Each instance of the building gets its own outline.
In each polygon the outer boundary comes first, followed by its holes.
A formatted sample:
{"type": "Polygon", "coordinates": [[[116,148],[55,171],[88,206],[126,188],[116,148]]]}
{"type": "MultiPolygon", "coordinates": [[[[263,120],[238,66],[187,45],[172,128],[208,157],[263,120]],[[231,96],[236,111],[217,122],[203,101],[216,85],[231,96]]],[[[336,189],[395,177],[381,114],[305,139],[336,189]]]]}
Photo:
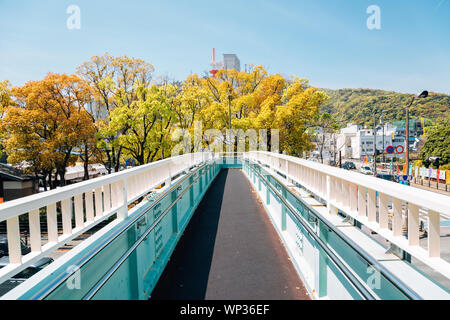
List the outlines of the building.
{"type": "Polygon", "coordinates": [[[12,200],[31,195],[38,192],[38,183],[37,179],[33,176],[29,176],[22,171],[13,167],[12,166],[0,163],[0,203],[12,200]]]}
{"type": "Polygon", "coordinates": [[[337,153],[341,152],[341,154],[342,158],[346,159],[353,158],[352,152],[352,140],[362,128],[362,125],[348,124],[346,128],[341,129],[339,134],[337,134],[336,139],[336,145],[337,153]]]}
{"type": "MultiPolygon", "coordinates": [[[[373,157],[374,153],[374,129],[363,129],[358,131],[358,132],[355,136],[351,138],[352,150],[352,158],[357,159],[361,159],[364,157],[373,157]]],[[[376,148],[381,154],[385,148],[392,145],[392,134],[385,131],[384,138],[384,147],[383,144],[383,135],[382,128],[377,128],[376,143],[376,148]]],[[[390,157],[390,155],[386,155],[386,157],[390,157]]]]}
{"type": "MultiPolygon", "coordinates": [[[[65,179],[66,180],[68,184],[70,184],[83,181],[84,175],[84,166],[81,164],[79,164],[75,166],[71,166],[66,168],[65,179]]],[[[98,177],[109,173],[103,164],[89,164],[88,170],[89,176],[90,179],[98,177]]]]}
{"type": "MultiPolygon", "coordinates": [[[[346,128],[341,130],[339,136],[337,145],[339,150],[343,151],[343,157],[347,158],[360,159],[364,157],[373,157],[374,151],[373,141],[374,139],[374,133],[373,129],[362,129],[360,126],[350,125],[346,128]],[[350,145],[348,141],[350,138],[350,145]]],[[[391,146],[395,149],[401,146],[400,150],[404,152],[405,142],[405,129],[400,127],[400,128],[390,123],[385,123],[384,128],[381,126],[376,127],[377,136],[376,141],[377,145],[376,147],[379,152],[384,154],[386,159],[390,159],[394,157],[399,158],[403,157],[405,153],[386,154],[386,148],[391,146]],[[384,135],[384,145],[383,142],[383,133],[384,135]]],[[[419,131],[413,130],[410,139],[410,150],[415,151],[419,145],[420,139],[418,136],[419,131]]]]}
{"type": "MultiPolygon", "coordinates": [[[[409,133],[410,137],[419,137],[423,135],[424,133],[423,125],[422,121],[415,119],[410,119],[409,124],[409,133]]],[[[393,122],[393,126],[397,128],[397,131],[398,135],[402,135],[405,136],[406,134],[406,120],[401,120],[403,121],[395,121],[393,122]]]]}
{"type": "Polygon", "coordinates": [[[229,70],[236,69],[234,70],[240,71],[240,61],[236,54],[223,54],[223,68],[229,70]]]}

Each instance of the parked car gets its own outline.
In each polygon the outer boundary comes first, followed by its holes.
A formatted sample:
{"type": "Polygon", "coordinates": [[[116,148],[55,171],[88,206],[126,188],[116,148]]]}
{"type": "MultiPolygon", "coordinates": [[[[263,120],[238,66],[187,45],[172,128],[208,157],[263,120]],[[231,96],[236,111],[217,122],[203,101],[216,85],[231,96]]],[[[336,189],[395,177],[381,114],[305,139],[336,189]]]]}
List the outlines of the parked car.
{"type": "Polygon", "coordinates": [[[377,177],[388,181],[395,181],[394,176],[390,174],[386,174],[380,173],[382,174],[377,174],[377,177]]]}
{"type": "MultiPolygon", "coordinates": [[[[53,259],[48,257],[44,257],[31,265],[27,268],[22,271],[11,278],[0,284],[0,296],[1,296],[8,292],[28,279],[40,271],[54,261],[53,259]]],[[[9,256],[5,256],[0,259],[0,269],[8,265],[9,263],[9,256]]]]}
{"type": "Polygon", "coordinates": [[[362,166],[360,170],[360,172],[364,174],[369,175],[373,174],[372,169],[371,167],[367,166],[362,166]]]}
{"type": "Polygon", "coordinates": [[[354,163],[349,161],[346,161],[343,165],[343,169],[345,165],[345,169],[349,170],[353,170],[357,168],[356,167],[354,163]]]}
{"type": "MultiPolygon", "coordinates": [[[[9,255],[8,245],[8,241],[7,236],[1,235],[0,236],[0,258],[9,255]]],[[[31,252],[31,250],[22,240],[21,243],[21,247],[22,255],[25,255],[31,252]]]]}

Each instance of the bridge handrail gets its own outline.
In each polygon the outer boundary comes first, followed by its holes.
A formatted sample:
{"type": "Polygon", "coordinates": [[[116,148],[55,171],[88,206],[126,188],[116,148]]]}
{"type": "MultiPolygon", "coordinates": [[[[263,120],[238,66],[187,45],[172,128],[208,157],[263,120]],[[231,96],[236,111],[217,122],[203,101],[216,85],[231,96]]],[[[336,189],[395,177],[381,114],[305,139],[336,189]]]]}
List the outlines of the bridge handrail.
{"type": "MultiPolygon", "coordinates": [[[[266,181],[267,187],[271,189],[272,193],[279,199],[308,233],[324,251],[334,264],[342,271],[344,276],[349,280],[357,291],[366,299],[379,299],[377,296],[357,274],[348,267],[344,260],[327,245],[313,229],[286,199],[284,199],[278,190],[273,186],[260,173],[256,172],[261,179],[266,181]]],[[[409,299],[421,300],[422,298],[399,280],[381,264],[367,253],[333,225],[321,216],[314,208],[309,206],[303,199],[299,198],[291,191],[287,190],[293,197],[302,203],[313,216],[320,221],[343,241],[371,266],[379,272],[404,295],[409,299]]],[[[272,177],[277,183],[281,184],[283,183],[273,176],[272,177]]]]}
{"type": "Polygon", "coordinates": [[[450,278],[450,264],[440,257],[440,217],[450,215],[450,197],[445,195],[395,183],[369,176],[286,155],[260,151],[250,151],[243,156],[260,162],[286,175],[291,179],[304,186],[327,202],[330,213],[336,214],[339,209],[377,233],[448,278],[450,278]],[[420,213],[428,217],[428,249],[421,248],[419,243],[420,213]],[[407,233],[403,236],[403,217],[404,211],[407,218],[407,233]],[[392,210],[388,209],[388,198],[392,198],[392,210]],[[389,215],[392,215],[392,231],[389,227],[389,215]],[[380,215],[377,220],[377,209],[380,215]]]}
{"type": "MultiPolygon", "coordinates": [[[[419,300],[423,299],[415,292],[401,281],[377,260],[371,256],[364,250],[326,219],[313,207],[309,206],[307,202],[288,189],[287,192],[291,194],[296,200],[300,201],[315,218],[319,220],[336,235],[348,246],[354,250],[358,255],[379,272],[393,285],[403,293],[408,299],[419,300]]],[[[271,190],[275,194],[291,213],[302,225],[316,241],[328,254],[333,253],[330,256],[331,260],[344,272],[346,277],[355,285],[354,280],[359,277],[354,275],[345,264],[345,261],[341,261],[338,255],[330,248],[326,245],[302,217],[287,200],[282,198],[278,191],[268,183],[271,190]],[[342,269],[342,265],[344,265],[345,269],[342,269]]],[[[358,290],[359,291],[368,289],[364,286],[364,281],[356,280],[362,284],[357,286],[358,290]]],[[[283,184],[276,176],[271,176],[278,184],[283,185],[283,184]]],[[[374,294],[371,290],[369,294],[373,295],[374,294]]],[[[260,175],[263,180],[267,180],[262,176],[260,175]]]]}
{"type": "Polygon", "coordinates": [[[102,221],[117,213],[117,219],[124,220],[128,214],[128,205],[140,198],[156,187],[166,182],[170,183],[172,177],[192,167],[218,156],[211,153],[192,153],[161,160],[153,163],[129,169],[116,173],[11,201],[0,205],[0,222],[6,220],[8,244],[9,264],[0,270],[0,284],[41,258],[48,255],[71,240],[88,231],[102,221]],[[19,216],[28,214],[31,252],[22,256],[19,224],[19,216]],[[46,221],[48,232],[48,242],[42,246],[41,223],[40,218],[41,208],[45,208],[46,221]],[[60,206],[63,224],[63,230],[58,230],[57,215],[60,206]],[[72,225],[72,219],[76,220],[74,229],[72,225]]]}

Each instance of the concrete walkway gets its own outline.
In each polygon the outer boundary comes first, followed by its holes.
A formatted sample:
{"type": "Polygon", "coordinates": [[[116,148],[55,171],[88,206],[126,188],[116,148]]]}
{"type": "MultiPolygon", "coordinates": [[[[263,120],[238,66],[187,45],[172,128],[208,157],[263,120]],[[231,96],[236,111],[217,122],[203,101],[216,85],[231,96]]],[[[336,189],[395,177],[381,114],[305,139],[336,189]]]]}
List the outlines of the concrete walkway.
{"type": "Polygon", "coordinates": [[[277,300],[310,299],[291,262],[278,236],[257,197],[253,192],[247,179],[240,170],[236,169],[222,170],[200,204],[152,294],[151,299],[160,300],[223,300],[277,300]]]}

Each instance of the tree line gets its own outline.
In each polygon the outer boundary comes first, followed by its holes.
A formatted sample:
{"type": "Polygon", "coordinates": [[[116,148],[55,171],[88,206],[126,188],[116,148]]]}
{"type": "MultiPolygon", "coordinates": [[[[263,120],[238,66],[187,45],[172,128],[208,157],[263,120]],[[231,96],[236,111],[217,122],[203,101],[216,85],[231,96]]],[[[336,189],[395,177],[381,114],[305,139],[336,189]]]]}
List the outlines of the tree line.
{"type": "MultiPolygon", "coordinates": [[[[345,123],[352,122],[370,127],[373,126],[373,113],[380,114],[381,110],[385,112],[385,120],[389,122],[405,120],[405,108],[411,100],[412,95],[388,91],[369,89],[341,89],[337,90],[323,89],[330,98],[321,108],[321,111],[327,112],[331,114],[335,114],[338,120],[345,123]]],[[[423,118],[431,121],[436,120],[443,119],[450,116],[450,95],[435,93],[431,92],[429,96],[425,99],[418,99],[410,109],[410,117],[418,119],[423,118]]]]}
{"type": "MultiPolygon", "coordinates": [[[[84,179],[89,179],[89,164],[103,162],[109,173],[119,171],[125,159],[132,158],[140,165],[170,157],[172,148],[180,141],[173,141],[172,134],[176,130],[192,134],[195,121],[201,121],[203,129],[219,129],[224,135],[228,125],[229,103],[231,107],[233,129],[279,129],[281,150],[296,157],[313,148],[308,130],[319,117],[319,108],[328,98],[325,92],[309,85],[306,79],[295,78],[287,79],[278,74],[270,74],[261,66],[252,66],[249,71],[221,70],[213,77],[190,75],[183,81],[153,80],[154,67],[144,60],[126,57],[114,57],[108,54],[102,56],[95,56],[78,67],[76,74],[48,74],[43,80],[27,82],[24,86],[12,88],[8,81],[0,82],[0,143],[10,162],[15,165],[26,165],[27,172],[43,179],[45,189],[66,185],[65,172],[67,167],[81,161],[84,166],[84,179]]],[[[201,140],[202,148],[214,142],[204,135],[201,140]]],[[[197,146],[189,144],[191,151],[197,146]]]]}

